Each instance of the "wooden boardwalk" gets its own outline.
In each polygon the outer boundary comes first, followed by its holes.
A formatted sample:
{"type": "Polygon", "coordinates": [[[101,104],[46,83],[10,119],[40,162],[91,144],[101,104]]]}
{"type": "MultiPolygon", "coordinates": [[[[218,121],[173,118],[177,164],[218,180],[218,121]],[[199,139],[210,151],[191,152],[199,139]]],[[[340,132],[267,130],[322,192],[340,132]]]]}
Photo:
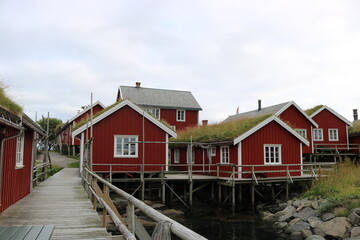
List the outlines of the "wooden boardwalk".
{"type": "Polygon", "coordinates": [[[110,234],[106,232],[106,229],[101,227],[101,223],[100,218],[96,211],[92,209],[92,205],[84,189],[81,184],[81,179],[79,176],[79,169],[69,168],[65,168],[36,187],[33,190],[30,194],[0,214],[0,226],[31,225],[56,225],[51,239],[111,239],[110,234]]]}

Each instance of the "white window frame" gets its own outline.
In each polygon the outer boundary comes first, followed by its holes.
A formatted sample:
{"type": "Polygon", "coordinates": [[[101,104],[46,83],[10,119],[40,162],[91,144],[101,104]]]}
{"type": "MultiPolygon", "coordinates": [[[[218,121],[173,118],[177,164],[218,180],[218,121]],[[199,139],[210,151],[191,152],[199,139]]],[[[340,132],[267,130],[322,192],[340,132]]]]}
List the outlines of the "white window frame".
{"type": "Polygon", "coordinates": [[[211,154],[209,154],[213,157],[214,156],[216,156],[216,147],[212,147],[210,148],[211,154]]]}
{"type": "Polygon", "coordinates": [[[323,129],[321,128],[316,128],[314,129],[313,130],[313,140],[316,141],[323,141],[324,137],[323,139],[323,129]],[[320,133],[317,133],[318,132],[320,133]]]}
{"type": "Polygon", "coordinates": [[[328,135],[329,141],[339,141],[339,137],[338,130],[337,128],[329,128],[328,131],[328,135]],[[332,138],[332,136],[331,132],[333,132],[336,134],[333,136],[337,138],[332,138]]]}
{"type": "Polygon", "coordinates": [[[16,168],[20,168],[24,167],[24,162],[23,164],[24,158],[24,142],[25,138],[24,137],[24,133],[22,134],[16,138],[16,168]]]}
{"type": "Polygon", "coordinates": [[[281,144],[264,144],[264,165],[278,165],[282,164],[282,157],[281,144]],[[278,156],[275,155],[276,151],[278,154],[278,156]],[[276,150],[277,148],[277,152],[276,150]]]}
{"type": "Polygon", "coordinates": [[[307,138],[307,129],[295,129],[295,131],[305,138],[306,140],[307,138]]]}
{"type": "MultiPolygon", "coordinates": [[[[138,136],[136,135],[114,135],[114,158],[137,158],[138,156],[138,136]],[[130,140],[131,138],[135,138],[133,141],[135,140],[136,143],[128,143],[128,145],[134,144],[135,146],[135,155],[130,155],[130,151],[129,152],[129,154],[124,154],[124,148],[125,150],[124,144],[125,146],[124,139],[126,139],[126,138],[130,140]],[[119,138],[122,139],[121,146],[122,146],[121,149],[122,153],[118,154],[117,149],[117,143],[119,138]]],[[[131,149],[132,148],[128,147],[129,151],[131,149]]]]}
{"type": "Polygon", "coordinates": [[[184,109],[177,109],[176,112],[176,121],[179,122],[185,122],[186,120],[186,110],[184,109]],[[180,113],[183,112],[183,114],[180,113]]]}
{"type": "Polygon", "coordinates": [[[221,146],[220,149],[220,163],[223,164],[230,164],[230,151],[229,146],[221,146]]]}
{"type": "Polygon", "coordinates": [[[153,115],[156,119],[160,120],[160,109],[158,108],[149,108],[145,109],[145,111],[153,115]]]}
{"type": "Polygon", "coordinates": [[[174,163],[180,163],[180,154],[179,149],[174,149],[174,163]]]}
{"type": "Polygon", "coordinates": [[[175,132],[176,130],[176,126],[170,126],[172,127],[175,132]]]}

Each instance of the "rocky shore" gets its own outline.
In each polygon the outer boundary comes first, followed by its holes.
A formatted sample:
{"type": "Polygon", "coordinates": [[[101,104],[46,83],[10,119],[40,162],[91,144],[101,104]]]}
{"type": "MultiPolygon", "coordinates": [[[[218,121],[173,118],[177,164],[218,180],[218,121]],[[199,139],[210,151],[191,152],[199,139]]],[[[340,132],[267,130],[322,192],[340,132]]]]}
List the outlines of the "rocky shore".
{"type": "Polygon", "coordinates": [[[328,202],[322,199],[317,198],[312,200],[306,198],[304,199],[298,199],[290,200],[285,203],[281,203],[277,204],[273,207],[266,207],[259,205],[258,210],[263,221],[273,222],[273,226],[285,239],[298,240],[360,240],[360,208],[352,209],[348,215],[343,217],[336,216],[334,213],[328,212],[320,214],[322,206],[328,202]]]}

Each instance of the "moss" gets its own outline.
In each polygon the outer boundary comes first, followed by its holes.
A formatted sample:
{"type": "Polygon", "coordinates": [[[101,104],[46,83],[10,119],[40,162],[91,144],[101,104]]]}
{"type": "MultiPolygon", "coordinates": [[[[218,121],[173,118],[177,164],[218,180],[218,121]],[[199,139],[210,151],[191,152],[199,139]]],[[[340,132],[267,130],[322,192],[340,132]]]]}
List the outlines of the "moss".
{"type": "Polygon", "coordinates": [[[355,122],[354,122],[352,127],[349,128],[349,133],[352,134],[356,134],[360,133],[360,120],[355,122]]]}
{"type": "Polygon", "coordinates": [[[169,141],[176,142],[189,142],[191,137],[194,142],[205,142],[226,141],[230,141],[246,132],[266,119],[272,115],[265,115],[260,117],[254,118],[249,118],[236,121],[228,122],[223,123],[190,128],[178,133],[177,139],[172,139],[169,141]]]}
{"type": "Polygon", "coordinates": [[[23,112],[23,108],[7,96],[5,89],[6,88],[3,83],[0,82],[0,106],[13,113],[17,115],[19,115],[23,112]]]}
{"type": "Polygon", "coordinates": [[[314,107],[309,109],[305,110],[305,113],[310,116],[318,110],[324,106],[325,105],[318,105],[314,107]]]}

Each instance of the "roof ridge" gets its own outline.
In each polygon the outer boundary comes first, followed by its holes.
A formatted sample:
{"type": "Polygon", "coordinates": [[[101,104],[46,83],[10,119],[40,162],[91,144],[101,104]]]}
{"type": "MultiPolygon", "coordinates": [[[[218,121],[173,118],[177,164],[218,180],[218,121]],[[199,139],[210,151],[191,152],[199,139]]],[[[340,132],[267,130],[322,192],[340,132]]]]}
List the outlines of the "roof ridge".
{"type": "MultiPolygon", "coordinates": [[[[142,87],[137,88],[140,89],[146,89],[155,90],[168,91],[172,91],[183,92],[187,92],[192,94],[192,92],[188,90],[180,90],[166,89],[156,88],[142,87]]],[[[130,86],[121,86],[121,85],[118,87],[122,88],[120,87],[135,88],[135,89],[138,87],[130,86]]]]}

